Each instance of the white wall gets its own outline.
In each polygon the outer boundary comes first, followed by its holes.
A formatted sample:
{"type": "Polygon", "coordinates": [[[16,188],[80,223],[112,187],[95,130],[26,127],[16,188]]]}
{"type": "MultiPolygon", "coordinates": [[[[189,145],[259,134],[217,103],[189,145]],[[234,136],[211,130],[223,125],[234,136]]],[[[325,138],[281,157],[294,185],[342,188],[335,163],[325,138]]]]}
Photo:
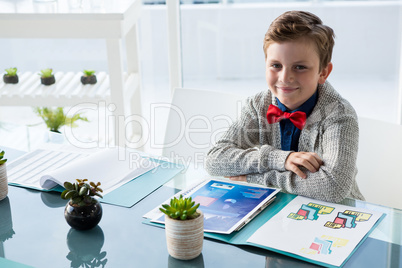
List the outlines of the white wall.
{"type": "MultiPolygon", "coordinates": [[[[234,79],[264,77],[264,58],[262,48],[262,39],[271,21],[285,11],[295,9],[311,11],[321,17],[324,22],[335,30],[336,38],[333,59],[334,66],[333,77],[363,75],[389,78],[397,75],[400,62],[402,23],[402,12],[401,2],[373,1],[364,1],[360,2],[327,2],[314,4],[310,3],[260,4],[196,5],[182,5],[182,17],[184,74],[186,79],[202,79],[209,78],[234,79]]],[[[1,55],[1,67],[19,66],[21,71],[50,67],[66,71],[93,67],[101,71],[107,70],[105,44],[103,40],[29,39],[0,39],[1,55]]],[[[164,6],[145,5],[140,23],[142,70],[145,77],[159,77],[164,79],[168,78],[167,59],[167,41],[166,10],[164,6]]]]}
{"type": "MultiPolygon", "coordinates": [[[[334,73],[341,75],[359,74],[372,75],[394,76],[397,72],[400,60],[401,16],[401,3],[384,2],[332,2],[316,4],[265,4],[201,5],[183,5],[181,9],[182,20],[183,53],[184,75],[190,78],[232,78],[263,77],[264,57],[262,49],[262,41],[265,33],[274,18],[286,11],[295,9],[311,11],[319,16],[325,23],[334,29],[336,36],[336,44],[334,49],[333,62],[335,66],[334,73]]],[[[153,65],[156,72],[168,72],[163,68],[154,65],[166,65],[166,13],[164,6],[146,6],[141,23],[142,49],[148,52],[153,51],[152,62],[146,64],[153,65]]],[[[151,57],[151,52],[145,54],[151,57]]]]}
{"type": "MultiPolygon", "coordinates": [[[[271,21],[286,10],[308,10],[320,16],[324,23],[335,29],[336,41],[333,57],[334,69],[329,79],[339,92],[354,105],[360,116],[393,122],[397,121],[398,77],[401,53],[402,13],[401,1],[383,1],[337,2],[293,3],[206,5],[183,5],[181,10],[182,18],[183,56],[184,82],[195,81],[199,82],[211,81],[205,85],[210,89],[216,89],[217,83],[228,82],[251,92],[265,90],[264,67],[264,55],[262,49],[263,37],[271,21]],[[379,115],[376,107],[387,110],[388,116],[379,115]]],[[[4,69],[13,66],[18,66],[20,71],[33,71],[51,67],[58,71],[78,71],[91,68],[100,71],[107,71],[105,40],[27,39],[0,39],[1,59],[0,68],[4,69]]],[[[144,7],[139,29],[140,41],[141,69],[145,86],[156,83],[168,84],[167,28],[166,7],[149,5],[144,7]]]]}
{"type": "MultiPolygon", "coordinates": [[[[397,105],[401,56],[402,11],[401,2],[392,1],[337,2],[303,3],[239,4],[217,5],[185,5],[181,6],[182,24],[183,67],[184,86],[205,83],[210,89],[217,89],[216,85],[225,81],[246,81],[250,78],[250,87],[257,86],[251,92],[265,89],[264,68],[264,56],[262,48],[262,41],[265,33],[273,19],[288,10],[306,10],[316,14],[328,25],[334,29],[336,36],[333,58],[334,68],[329,80],[343,96],[355,106],[359,115],[393,122],[397,121],[397,105]],[[376,108],[387,109],[389,116],[378,115],[376,108]],[[206,84],[206,80],[213,81],[206,84]]],[[[141,21],[141,34],[142,38],[141,51],[144,60],[143,67],[145,81],[159,79],[168,80],[167,57],[166,9],[162,6],[147,6],[141,21]]],[[[248,83],[239,83],[246,88],[248,83]]]]}

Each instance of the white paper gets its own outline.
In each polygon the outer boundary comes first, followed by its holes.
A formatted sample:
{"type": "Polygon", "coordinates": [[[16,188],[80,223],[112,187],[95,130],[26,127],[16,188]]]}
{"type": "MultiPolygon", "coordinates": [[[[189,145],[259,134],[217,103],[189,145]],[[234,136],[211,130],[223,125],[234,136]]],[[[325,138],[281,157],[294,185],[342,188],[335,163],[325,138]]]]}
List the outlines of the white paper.
{"type": "Polygon", "coordinates": [[[256,231],[247,241],[253,243],[302,256],[317,261],[337,266],[340,266],[379,219],[382,215],[382,213],[371,211],[364,209],[329,203],[298,196],[293,200],[284,208],[256,231]],[[305,219],[303,215],[308,215],[305,219]],[[343,222],[344,227],[340,226],[343,222]],[[320,209],[318,211],[312,208],[320,209]]]}
{"type": "Polygon", "coordinates": [[[142,158],[138,153],[127,151],[122,151],[117,148],[111,149],[103,149],[95,153],[81,153],[65,151],[43,150],[41,149],[31,152],[12,162],[7,166],[9,183],[40,189],[50,189],[57,185],[63,185],[65,181],[73,182],[77,179],[87,179],[96,183],[101,181],[101,187],[106,194],[133,179],[155,168],[159,165],[146,158],[142,158]],[[133,158],[132,154],[136,154],[133,158]]]}

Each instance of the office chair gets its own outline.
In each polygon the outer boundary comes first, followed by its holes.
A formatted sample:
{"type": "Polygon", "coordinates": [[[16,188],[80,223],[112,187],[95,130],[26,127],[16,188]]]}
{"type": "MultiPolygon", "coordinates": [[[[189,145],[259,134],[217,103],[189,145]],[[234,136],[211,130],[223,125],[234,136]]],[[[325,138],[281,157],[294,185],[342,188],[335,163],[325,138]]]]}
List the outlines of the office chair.
{"type": "Polygon", "coordinates": [[[163,155],[173,161],[182,163],[186,165],[192,163],[196,165],[203,165],[206,155],[209,150],[222,135],[241,112],[242,101],[247,97],[228,93],[196,89],[176,88],[174,91],[171,105],[169,113],[164,141],[163,155]]]}
{"type": "Polygon", "coordinates": [[[359,126],[360,130],[359,149],[357,161],[358,172],[357,177],[357,182],[362,193],[365,197],[367,202],[369,202],[391,207],[402,209],[402,156],[402,125],[393,124],[372,119],[364,118],[359,117],[359,126]]]}

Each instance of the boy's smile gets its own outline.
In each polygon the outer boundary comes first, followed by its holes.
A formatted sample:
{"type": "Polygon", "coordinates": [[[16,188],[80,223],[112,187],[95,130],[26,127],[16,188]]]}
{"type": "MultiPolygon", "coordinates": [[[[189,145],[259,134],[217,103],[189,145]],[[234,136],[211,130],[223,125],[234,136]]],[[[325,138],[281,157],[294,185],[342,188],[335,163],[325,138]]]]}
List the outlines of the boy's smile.
{"type": "Polygon", "coordinates": [[[316,45],[311,41],[305,38],[302,38],[297,40],[279,43],[274,42],[267,47],[266,70],[266,80],[270,90],[288,109],[295,110],[311,97],[316,91],[318,84],[323,84],[332,70],[332,62],[320,71],[319,67],[320,63],[319,55],[316,51],[316,45]]]}

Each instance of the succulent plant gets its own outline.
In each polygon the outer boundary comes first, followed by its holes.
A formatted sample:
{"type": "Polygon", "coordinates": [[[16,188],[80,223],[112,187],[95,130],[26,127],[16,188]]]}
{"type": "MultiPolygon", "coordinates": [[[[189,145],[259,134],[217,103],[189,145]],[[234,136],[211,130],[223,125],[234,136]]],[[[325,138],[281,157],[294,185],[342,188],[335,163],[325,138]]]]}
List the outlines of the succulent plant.
{"type": "Polygon", "coordinates": [[[61,199],[70,199],[71,205],[84,206],[92,204],[97,202],[94,196],[99,196],[97,197],[104,198],[97,192],[103,192],[103,190],[98,187],[102,184],[99,181],[96,185],[94,182],[90,182],[86,179],[81,180],[77,178],[75,183],[65,182],[64,184],[65,190],[61,194],[61,199]]]}
{"type": "Polygon", "coordinates": [[[164,208],[159,208],[161,212],[162,212],[171,218],[180,220],[184,220],[197,218],[200,214],[196,211],[200,204],[195,204],[191,197],[185,198],[184,199],[182,195],[180,195],[179,200],[175,197],[170,200],[170,205],[164,204],[161,206],[164,208]]]}
{"type": "Polygon", "coordinates": [[[42,69],[39,74],[42,78],[48,78],[53,76],[53,70],[49,68],[45,69],[42,69]]]}
{"type": "Polygon", "coordinates": [[[94,70],[83,70],[83,76],[81,76],[81,83],[84,85],[88,85],[86,84],[93,85],[97,83],[97,79],[94,70]]]}
{"type": "Polygon", "coordinates": [[[3,80],[5,84],[16,84],[20,81],[19,80],[17,73],[17,68],[7,68],[9,69],[5,69],[5,73],[6,72],[3,76],[3,80]]]}
{"type": "Polygon", "coordinates": [[[0,165],[1,165],[7,162],[7,159],[3,159],[4,157],[5,152],[3,151],[1,151],[0,154],[0,165]]]}
{"type": "Polygon", "coordinates": [[[94,70],[83,70],[84,75],[86,76],[90,76],[94,75],[96,71],[94,70]]]}
{"type": "Polygon", "coordinates": [[[34,112],[43,119],[50,131],[56,132],[60,132],[59,128],[65,125],[70,125],[71,127],[75,127],[77,126],[75,122],[79,120],[85,121],[88,122],[88,120],[85,116],[84,118],[81,113],[77,113],[75,114],[71,117],[67,117],[67,116],[64,112],[64,111],[63,107],[59,107],[52,109],[53,108],[43,107],[35,107],[34,112]]]}
{"type": "Polygon", "coordinates": [[[5,69],[6,73],[6,75],[11,77],[12,76],[16,76],[17,74],[17,68],[13,67],[15,68],[11,68],[5,69]]]}

